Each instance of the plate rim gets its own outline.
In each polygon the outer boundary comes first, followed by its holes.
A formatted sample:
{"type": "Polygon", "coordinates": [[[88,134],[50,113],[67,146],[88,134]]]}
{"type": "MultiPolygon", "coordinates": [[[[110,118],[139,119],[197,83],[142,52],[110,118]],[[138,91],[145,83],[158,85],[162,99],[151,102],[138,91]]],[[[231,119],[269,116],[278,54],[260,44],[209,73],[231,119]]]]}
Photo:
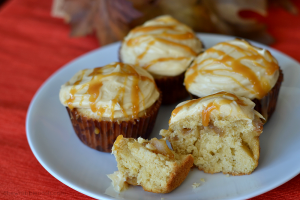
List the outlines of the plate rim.
{"type": "MultiPolygon", "coordinates": [[[[71,67],[73,63],[77,62],[82,59],[89,55],[96,53],[99,51],[105,51],[105,49],[110,48],[116,45],[120,45],[120,41],[113,43],[108,45],[102,46],[87,52],[73,59],[60,67],[55,71],[42,83],[33,96],[30,102],[28,109],[27,108],[25,127],[26,125],[26,138],[31,150],[38,161],[43,167],[48,172],[54,177],[61,182],[71,188],[81,193],[94,198],[99,198],[99,194],[94,194],[94,193],[80,187],[68,180],[58,175],[49,167],[44,162],[43,158],[41,158],[39,154],[36,150],[31,139],[29,127],[31,120],[30,116],[38,98],[41,92],[48,83],[51,82],[54,77],[62,71],[67,70],[71,67]]],[[[281,186],[296,176],[300,173],[300,169],[294,174],[292,174],[279,183],[272,184],[262,190],[258,190],[242,196],[242,198],[246,198],[246,199],[258,196],[272,190],[277,187],[281,186]]],[[[296,63],[300,66],[300,63],[296,60],[288,55],[278,50],[260,43],[251,40],[245,39],[248,41],[256,45],[262,46],[267,49],[280,54],[284,56],[288,59],[296,63]]],[[[197,33],[197,37],[214,37],[218,38],[222,37],[224,40],[228,40],[236,38],[241,38],[239,37],[219,34],[201,33],[197,33]]],[[[101,198],[105,198],[111,200],[116,199],[101,192],[101,198]]],[[[236,197],[232,199],[242,199],[236,197]]]]}

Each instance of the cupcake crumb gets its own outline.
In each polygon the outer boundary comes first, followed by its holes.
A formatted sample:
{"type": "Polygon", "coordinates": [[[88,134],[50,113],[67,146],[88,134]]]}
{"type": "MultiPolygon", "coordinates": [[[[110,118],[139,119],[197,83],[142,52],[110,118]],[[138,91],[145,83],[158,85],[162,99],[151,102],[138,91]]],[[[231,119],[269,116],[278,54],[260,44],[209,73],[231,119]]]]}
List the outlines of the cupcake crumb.
{"type": "Polygon", "coordinates": [[[226,177],[229,177],[229,174],[226,174],[226,177]]]}
{"type": "Polygon", "coordinates": [[[203,182],[205,182],[205,179],[203,178],[199,179],[203,182]]]}
{"type": "Polygon", "coordinates": [[[196,182],[192,184],[193,189],[197,188],[198,187],[202,184],[200,183],[196,183],[196,182]]]}
{"type": "Polygon", "coordinates": [[[150,150],[156,150],[156,148],[151,144],[146,144],[146,148],[150,150]]]}

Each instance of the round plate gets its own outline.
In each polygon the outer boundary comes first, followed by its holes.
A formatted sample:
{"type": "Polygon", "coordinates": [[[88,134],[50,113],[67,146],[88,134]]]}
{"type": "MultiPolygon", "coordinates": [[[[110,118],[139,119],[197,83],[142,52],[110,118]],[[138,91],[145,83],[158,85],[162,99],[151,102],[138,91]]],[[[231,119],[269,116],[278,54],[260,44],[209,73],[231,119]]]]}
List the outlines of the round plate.
{"type": "MultiPolygon", "coordinates": [[[[300,65],[293,59],[271,48],[252,42],[257,46],[269,49],[278,60],[284,74],[284,82],[281,89],[276,110],[270,121],[264,126],[264,130],[260,138],[261,154],[257,169],[250,175],[228,177],[220,173],[214,174],[206,174],[196,169],[192,169],[185,181],[175,190],[168,194],[156,194],[143,191],[142,187],[136,186],[118,194],[112,188],[110,180],[106,175],[117,171],[117,164],[113,155],[94,150],[81,143],[74,132],[65,108],[60,102],[58,97],[60,86],[66,82],[78,71],[82,69],[102,66],[118,60],[118,49],[121,43],[115,43],[90,52],[67,64],[51,76],[40,88],[35,95],[31,103],[27,114],[26,127],[28,142],[35,156],[44,168],[57,179],[74,189],[89,196],[99,199],[158,200],[162,198],[175,200],[190,199],[204,200],[221,199],[246,199],[266,192],[290,180],[300,172],[300,132],[299,126],[300,110],[300,65]],[[195,182],[199,183],[201,178],[207,180],[194,190],[191,185],[195,182]]],[[[176,104],[168,106],[162,106],[159,113],[154,129],[150,137],[159,137],[159,129],[168,129],[168,122],[171,113],[176,104]]],[[[228,36],[205,34],[198,34],[207,48],[215,44],[233,38],[228,36]]]]}

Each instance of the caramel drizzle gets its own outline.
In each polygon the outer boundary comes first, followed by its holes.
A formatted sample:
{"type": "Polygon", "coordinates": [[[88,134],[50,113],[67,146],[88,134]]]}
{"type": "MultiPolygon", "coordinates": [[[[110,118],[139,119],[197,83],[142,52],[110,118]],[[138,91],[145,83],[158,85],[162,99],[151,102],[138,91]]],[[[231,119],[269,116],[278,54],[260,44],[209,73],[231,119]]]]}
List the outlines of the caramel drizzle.
{"type": "MultiPolygon", "coordinates": [[[[224,71],[233,72],[241,75],[245,78],[249,80],[252,85],[251,89],[247,88],[241,83],[232,77],[224,75],[218,75],[221,76],[225,76],[230,78],[242,87],[252,93],[256,95],[259,99],[263,97],[271,88],[270,84],[265,80],[259,80],[254,71],[249,68],[240,62],[245,59],[252,60],[254,64],[258,67],[265,68],[267,75],[271,75],[275,73],[279,69],[278,64],[273,61],[269,62],[261,55],[249,44],[246,50],[240,47],[224,42],[218,44],[232,47],[234,50],[244,54],[245,55],[237,59],[232,57],[228,54],[222,51],[212,48],[208,49],[205,53],[216,53],[220,56],[224,56],[221,58],[212,58],[206,59],[200,62],[193,65],[190,70],[194,70],[192,74],[188,76],[185,80],[185,85],[189,88],[191,84],[199,74],[210,74],[219,76],[214,72],[220,71],[224,71]],[[228,69],[222,69],[206,70],[206,68],[215,64],[218,63],[225,65],[228,69]],[[212,62],[199,70],[197,70],[197,67],[203,64],[208,61],[212,61],[212,62]],[[264,63],[262,65],[255,61],[260,60],[264,63]]],[[[267,51],[268,54],[271,58],[271,54],[267,51]]]]}
{"type": "Polygon", "coordinates": [[[144,52],[138,56],[137,55],[136,61],[136,65],[139,65],[139,60],[140,60],[146,55],[150,48],[155,42],[156,41],[153,41],[149,42],[144,52]]]}
{"type": "MultiPolygon", "coordinates": [[[[146,80],[154,82],[150,77],[142,76],[136,72],[134,68],[128,65],[121,63],[116,63],[113,65],[108,65],[104,67],[95,68],[88,76],[92,76],[90,83],[83,84],[80,88],[76,89],[74,86],[80,84],[81,80],[82,82],[83,75],[75,82],[73,86],[70,91],[70,98],[66,102],[69,108],[73,110],[73,103],[75,99],[75,94],[80,90],[88,86],[87,92],[84,94],[89,94],[89,98],[90,106],[91,110],[96,113],[101,117],[107,109],[107,107],[101,107],[101,106],[97,108],[96,102],[100,94],[100,90],[103,84],[102,81],[103,78],[116,75],[118,76],[125,77],[124,86],[119,89],[116,96],[112,101],[111,112],[111,121],[114,117],[114,113],[115,105],[119,104],[121,108],[121,112],[123,113],[126,118],[128,115],[123,107],[124,98],[125,90],[125,86],[127,82],[128,77],[132,77],[133,82],[132,87],[131,97],[133,106],[132,107],[132,118],[138,118],[139,109],[140,93],[143,99],[142,103],[145,108],[144,96],[138,85],[139,81],[142,80],[142,81],[146,80]],[[119,64],[121,68],[121,72],[116,72],[104,75],[103,74],[104,69],[115,67],[119,64]],[[122,95],[121,101],[119,100],[122,95]]],[[[83,70],[83,73],[87,70],[83,70]]]]}
{"type": "Polygon", "coordinates": [[[217,102],[215,101],[208,103],[208,105],[202,111],[202,122],[203,126],[208,126],[209,124],[210,119],[210,115],[213,110],[219,110],[222,105],[229,104],[233,102],[235,102],[239,105],[242,106],[246,106],[246,105],[243,100],[238,98],[236,95],[226,92],[221,92],[211,95],[209,95],[205,97],[197,99],[191,100],[185,104],[174,109],[171,115],[169,122],[170,124],[171,118],[172,118],[176,116],[183,108],[188,108],[193,105],[200,102],[200,101],[213,97],[221,97],[225,98],[217,102]],[[227,98],[229,97],[233,99],[226,99],[226,96],[227,98]]]}
{"type": "Polygon", "coordinates": [[[141,26],[137,27],[130,31],[133,33],[142,32],[149,32],[158,30],[162,29],[171,30],[176,30],[176,26],[175,25],[171,25],[167,26],[169,25],[163,26],[164,25],[160,25],[156,26],[141,26]]]}
{"type": "Polygon", "coordinates": [[[208,126],[210,119],[210,113],[214,110],[218,109],[219,111],[220,105],[215,103],[215,100],[214,102],[210,102],[207,106],[202,112],[202,125],[204,126],[208,126]]]}
{"type": "MultiPolygon", "coordinates": [[[[163,37],[170,38],[178,40],[183,40],[196,38],[194,34],[190,32],[179,34],[173,34],[165,32],[158,34],[153,34],[154,36],[159,37],[163,37]]],[[[130,39],[126,42],[127,46],[134,47],[132,46],[138,45],[145,41],[142,40],[142,39],[147,37],[147,35],[140,35],[142,36],[138,36],[130,39]]]]}
{"type": "Polygon", "coordinates": [[[164,62],[174,60],[181,61],[179,60],[190,59],[186,57],[178,57],[176,58],[172,57],[168,57],[166,58],[159,58],[155,60],[152,60],[149,64],[144,66],[143,68],[148,69],[153,65],[159,62],[164,62]]]}
{"type": "MultiPolygon", "coordinates": [[[[191,32],[179,33],[175,34],[166,32],[169,30],[173,31],[177,30],[177,26],[175,25],[158,25],[156,26],[143,26],[137,27],[130,32],[135,33],[140,32],[145,33],[162,29],[166,30],[161,33],[152,33],[152,34],[155,38],[154,40],[149,42],[146,47],[144,51],[138,56],[137,56],[135,64],[139,66],[139,61],[147,54],[150,48],[154,45],[156,41],[173,46],[175,46],[183,49],[191,54],[191,55],[195,56],[198,54],[193,49],[186,45],[180,44],[182,43],[174,42],[163,38],[169,38],[177,40],[184,40],[191,39],[195,38],[195,34],[191,32]]],[[[146,37],[149,35],[141,35],[130,39],[126,42],[127,46],[133,47],[134,46],[141,44],[142,42],[146,42],[146,41],[142,39],[146,37]]],[[[159,61],[155,61],[151,64],[146,66],[142,66],[147,69],[152,65],[158,62],[159,61]]],[[[167,58],[168,61],[172,59],[174,60],[178,60],[178,58],[167,58]]],[[[174,20],[170,18],[171,19],[166,21],[174,21],[178,23],[180,23],[176,20],[174,20]]],[[[158,19],[157,19],[157,21],[163,21],[158,19]]],[[[162,20],[165,21],[167,20],[162,20]]]]}
{"type": "Polygon", "coordinates": [[[171,44],[169,45],[177,46],[183,49],[184,49],[194,56],[198,55],[197,54],[193,49],[188,46],[178,43],[174,42],[161,38],[156,38],[156,40],[162,42],[166,44],[171,44]]]}

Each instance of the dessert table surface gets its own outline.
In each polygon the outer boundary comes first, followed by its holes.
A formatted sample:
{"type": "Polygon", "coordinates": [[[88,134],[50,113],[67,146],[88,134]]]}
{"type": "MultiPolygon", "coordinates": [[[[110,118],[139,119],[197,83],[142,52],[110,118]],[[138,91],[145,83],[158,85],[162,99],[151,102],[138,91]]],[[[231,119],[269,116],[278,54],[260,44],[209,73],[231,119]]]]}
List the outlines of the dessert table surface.
{"type": "MultiPolygon", "coordinates": [[[[9,0],[0,7],[0,97],[0,199],[93,199],[63,184],[46,171],[33,155],[26,138],[25,123],[28,107],[34,95],[43,82],[53,73],[66,63],[83,54],[99,47],[98,41],[92,36],[73,38],[69,38],[70,28],[62,19],[53,18],[50,13],[53,0],[9,0]]],[[[268,27],[268,31],[277,40],[271,46],[300,62],[300,15],[293,15],[280,8],[273,7],[269,11],[269,15],[263,19],[268,27]]],[[[266,193],[253,198],[254,200],[265,199],[300,199],[300,175],[297,176],[280,186],[266,193]]],[[[300,11],[300,2],[293,1],[300,11]]]]}

